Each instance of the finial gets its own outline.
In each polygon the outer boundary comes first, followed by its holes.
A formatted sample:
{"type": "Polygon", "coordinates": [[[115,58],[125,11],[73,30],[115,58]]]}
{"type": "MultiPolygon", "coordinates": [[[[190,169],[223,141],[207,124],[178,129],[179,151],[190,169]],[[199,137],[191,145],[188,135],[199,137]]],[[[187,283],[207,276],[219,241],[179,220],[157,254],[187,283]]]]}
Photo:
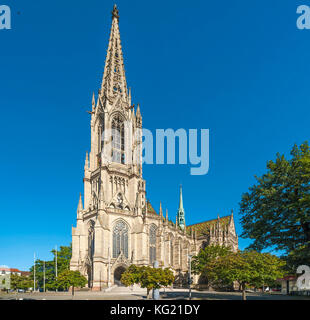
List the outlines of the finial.
{"type": "Polygon", "coordinates": [[[117,8],[117,6],[118,5],[114,4],[112,14],[112,19],[114,18],[118,18],[116,19],[119,20],[119,12],[117,8]]]}
{"type": "Polygon", "coordinates": [[[229,224],[232,224],[234,218],[233,217],[233,210],[231,210],[231,214],[229,220],[229,224]]]}
{"type": "Polygon", "coordinates": [[[89,162],[88,151],[86,151],[85,164],[84,168],[85,166],[85,169],[89,169],[89,162]]]}
{"type": "Polygon", "coordinates": [[[79,199],[77,211],[77,212],[79,216],[79,212],[80,214],[83,210],[82,196],[80,192],[79,197],[79,199]]]}
{"type": "Polygon", "coordinates": [[[93,91],[92,100],[92,111],[94,111],[95,107],[95,94],[93,91]]]}
{"type": "Polygon", "coordinates": [[[141,116],[140,108],[140,104],[138,102],[136,112],[136,116],[141,116]]]}

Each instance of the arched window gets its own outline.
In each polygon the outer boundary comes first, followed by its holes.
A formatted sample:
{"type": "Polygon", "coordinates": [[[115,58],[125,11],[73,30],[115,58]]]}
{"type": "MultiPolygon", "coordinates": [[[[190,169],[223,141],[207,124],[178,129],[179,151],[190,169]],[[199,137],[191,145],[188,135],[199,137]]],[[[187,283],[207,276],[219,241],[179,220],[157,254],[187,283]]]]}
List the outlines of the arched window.
{"type": "Polygon", "coordinates": [[[150,264],[152,264],[155,262],[156,258],[156,227],[155,225],[151,225],[150,227],[149,234],[149,256],[150,264]]]}
{"type": "Polygon", "coordinates": [[[89,228],[88,233],[88,253],[91,260],[92,260],[94,253],[94,223],[92,222],[89,228]]]}
{"type": "Polygon", "coordinates": [[[87,267],[88,281],[88,285],[90,289],[92,287],[93,279],[93,265],[94,247],[94,221],[91,220],[89,223],[88,236],[88,258],[87,267]]]}
{"type": "Polygon", "coordinates": [[[120,254],[122,252],[127,259],[128,257],[128,228],[126,224],[122,221],[120,221],[114,226],[113,233],[113,258],[117,258],[120,254]]]}
{"type": "Polygon", "coordinates": [[[118,116],[112,120],[112,161],[124,164],[125,162],[125,153],[124,132],[124,123],[121,118],[118,116]]]}

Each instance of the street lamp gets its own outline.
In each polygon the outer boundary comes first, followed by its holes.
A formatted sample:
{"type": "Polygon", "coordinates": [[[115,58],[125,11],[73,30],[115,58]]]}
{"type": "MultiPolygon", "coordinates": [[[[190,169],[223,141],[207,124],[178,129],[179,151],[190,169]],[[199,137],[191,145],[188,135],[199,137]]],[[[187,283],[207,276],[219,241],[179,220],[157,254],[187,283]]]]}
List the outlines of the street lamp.
{"type": "Polygon", "coordinates": [[[188,280],[189,284],[189,300],[191,300],[191,295],[192,297],[191,290],[191,281],[192,283],[191,275],[191,260],[193,256],[194,255],[188,255],[189,267],[189,280],[188,278],[189,282],[188,280]]]}

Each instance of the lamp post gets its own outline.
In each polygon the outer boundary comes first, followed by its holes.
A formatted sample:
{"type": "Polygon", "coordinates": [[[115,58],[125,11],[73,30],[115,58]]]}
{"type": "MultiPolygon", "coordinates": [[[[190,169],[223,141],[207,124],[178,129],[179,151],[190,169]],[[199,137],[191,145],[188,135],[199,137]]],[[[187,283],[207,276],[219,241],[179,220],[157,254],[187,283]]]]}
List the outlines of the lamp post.
{"type": "MultiPolygon", "coordinates": [[[[155,300],[159,300],[159,289],[153,289],[153,299],[155,300]]],[[[159,263],[156,259],[153,264],[154,268],[159,268],[159,263]]]]}
{"type": "Polygon", "coordinates": [[[34,293],[36,289],[36,257],[34,252],[34,291],[33,289],[34,293]]]}
{"type": "Polygon", "coordinates": [[[188,255],[189,265],[189,282],[188,280],[189,284],[189,300],[191,300],[192,293],[191,292],[191,281],[192,283],[191,274],[191,263],[192,255],[188,255]]]}
{"type": "MultiPolygon", "coordinates": [[[[57,284],[58,272],[57,259],[57,244],[55,247],[55,274],[56,284],[57,284]]],[[[56,286],[56,292],[58,292],[58,290],[57,285],[56,286]]]]}

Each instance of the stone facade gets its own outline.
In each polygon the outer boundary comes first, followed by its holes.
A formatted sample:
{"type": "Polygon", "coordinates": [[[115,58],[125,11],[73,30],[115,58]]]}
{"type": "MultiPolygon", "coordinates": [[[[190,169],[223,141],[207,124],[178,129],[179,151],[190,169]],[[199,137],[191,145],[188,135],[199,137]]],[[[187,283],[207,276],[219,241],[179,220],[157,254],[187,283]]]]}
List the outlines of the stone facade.
{"type": "Polygon", "coordinates": [[[238,247],[238,238],[235,231],[233,215],[189,226],[185,225],[185,212],[183,208],[182,190],[180,193],[180,201],[175,224],[169,220],[167,211],[164,217],[162,205],[157,213],[146,198],[146,183],[142,175],[142,166],[141,161],[128,161],[128,148],[134,150],[138,160],[142,158],[141,138],[142,118],[139,104],[136,109],[131,102],[131,92],[127,88],[119,29],[119,19],[117,7],[115,5],[112,14],[112,25],[102,83],[97,98],[93,94],[90,127],[91,125],[91,151],[86,156],[84,171],[84,205],[80,194],[77,212],[77,224],[72,229],[72,257],[70,266],[71,270],[80,270],[88,279],[88,286],[95,291],[118,282],[121,274],[130,264],[143,265],[152,265],[156,259],[161,267],[169,267],[177,274],[182,275],[186,274],[188,267],[188,254],[197,254],[201,248],[212,243],[217,243],[231,246],[235,251],[238,247]],[[125,126],[130,126],[133,138],[126,136],[125,126]],[[104,154],[110,154],[112,159],[105,159],[104,154]],[[105,133],[110,130],[112,138],[105,133]]]}

